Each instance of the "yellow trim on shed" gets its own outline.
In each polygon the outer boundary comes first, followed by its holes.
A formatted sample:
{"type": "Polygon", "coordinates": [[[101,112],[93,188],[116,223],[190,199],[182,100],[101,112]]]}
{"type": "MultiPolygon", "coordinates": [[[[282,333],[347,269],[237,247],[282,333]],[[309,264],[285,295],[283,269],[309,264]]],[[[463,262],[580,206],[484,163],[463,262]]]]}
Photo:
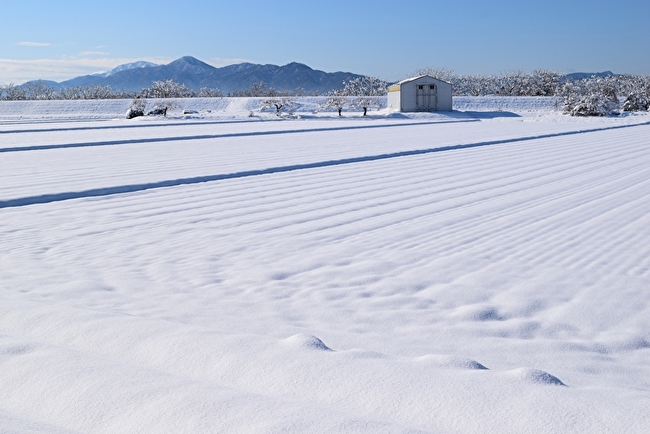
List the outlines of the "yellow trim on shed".
{"type": "Polygon", "coordinates": [[[397,84],[398,85],[393,85],[388,87],[387,91],[390,92],[400,91],[401,87],[401,85],[397,84]]]}

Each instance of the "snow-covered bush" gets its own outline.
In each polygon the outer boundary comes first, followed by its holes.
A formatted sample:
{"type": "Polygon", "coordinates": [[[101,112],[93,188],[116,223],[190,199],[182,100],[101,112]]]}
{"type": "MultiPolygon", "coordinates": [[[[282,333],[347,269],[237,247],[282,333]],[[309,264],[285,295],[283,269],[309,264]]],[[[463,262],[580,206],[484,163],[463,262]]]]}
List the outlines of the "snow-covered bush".
{"type": "Polygon", "coordinates": [[[630,93],[627,97],[623,104],[623,110],[627,112],[645,111],[649,110],[650,106],[650,102],[649,97],[647,93],[630,93]]]}
{"type": "Polygon", "coordinates": [[[167,116],[167,112],[178,108],[176,101],[167,99],[168,100],[157,101],[152,109],[148,113],[147,111],[147,116],[167,116]]]}
{"type": "Polygon", "coordinates": [[[593,77],[591,78],[578,81],[565,83],[561,90],[561,94],[563,102],[563,111],[572,116],[607,116],[614,115],[619,113],[619,104],[616,89],[610,79],[599,77],[593,77]]]}
{"type": "Polygon", "coordinates": [[[139,110],[132,107],[127,111],[126,115],[126,119],[132,119],[136,117],[144,116],[144,112],[139,110]]]}
{"type": "Polygon", "coordinates": [[[272,97],[264,99],[260,102],[260,106],[262,110],[273,108],[277,116],[282,116],[282,110],[289,110],[295,106],[295,102],[291,98],[287,97],[272,97]]]}
{"type": "Polygon", "coordinates": [[[641,111],[646,111],[650,109],[650,77],[640,76],[629,76],[625,78],[623,85],[627,97],[623,104],[623,110],[628,112],[641,111]]]}
{"type": "Polygon", "coordinates": [[[127,111],[126,118],[131,119],[136,117],[145,116],[145,110],[147,102],[146,99],[138,96],[133,100],[131,108],[127,111]]]}
{"type": "Polygon", "coordinates": [[[152,110],[147,113],[148,116],[165,116],[166,118],[168,108],[164,106],[160,106],[156,105],[152,110]]]}

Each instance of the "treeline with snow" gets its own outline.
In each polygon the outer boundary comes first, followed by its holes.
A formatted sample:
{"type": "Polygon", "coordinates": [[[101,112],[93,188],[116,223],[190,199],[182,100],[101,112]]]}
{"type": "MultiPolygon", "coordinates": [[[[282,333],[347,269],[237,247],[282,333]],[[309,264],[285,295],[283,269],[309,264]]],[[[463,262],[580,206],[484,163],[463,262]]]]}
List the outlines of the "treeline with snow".
{"type": "Polygon", "coordinates": [[[595,76],[575,79],[559,72],[547,70],[538,70],[528,73],[520,71],[508,72],[497,75],[459,75],[450,70],[429,67],[415,71],[411,76],[429,75],[452,84],[454,96],[552,96],[560,99],[565,113],[575,116],[606,116],[616,114],[621,111],[648,111],[650,104],[650,76],[623,75],[595,76]]]}
{"type": "MultiPolygon", "coordinates": [[[[359,110],[365,117],[369,110],[382,108],[386,106],[386,96],[387,82],[377,78],[363,76],[344,82],[342,87],[320,96],[323,102],[318,105],[318,111],[338,111],[339,117],[343,109],[347,107],[353,110],[359,110]]],[[[192,96],[186,87],[170,81],[165,83],[167,89],[164,93],[145,90],[134,96],[131,107],[125,116],[129,119],[142,116],[157,115],[166,116],[168,111],[180,108],[175,98],[183,98],[192,96]],[[154,99],[154,106],[148,110],[148,99],[154,99]]],[[[259,100],[259,110],[264,111],[270,111],[281,117],[287,113],[291,115],[298,103],[298,98],[305,96],[304,92],[297,95],[292,92],[284,92],[278,91],[262,82],[258,82],[234,95],[230,94],[225,96],[230,97],[254,98],[259,100]]],[[[222,95],[207,95],[212,96],[224,96],[222,95]]]]}
{"type": "MultiPolygon", "coordinates": [[[[629,75],[594,76],[576,79],[555,71],[539,70],[528,73],[517,71],[494,75],[459,75],[450,70],[429,67],[414,71],[411,76],[428,75],[452,84],[454,96],[544,96],[560,98],[565,113],[575,116],[607,116],[626,111],[648,111],[650,104],[650,77],[629,75]]],[[[292,97],[307,95],[300,87],[293,91],[281,91],[268,86],[263,82],[256,82],[247,88],[224,95],[218,88],[202,88],[197,91],[173,80],[153,81],[150,87],[144,88],[139,92],[128,92],[113,89],[109,86],[79,86],[57,89],[42,81],[30,82],[20,86],[11,84],[0,87],[0,100],[12,101],[23,100],[67,100],[153,98],[230,97],[262,97],[266,99],[263,105],[267,108],[275,108],[278,114],[292,106],[292,97]]],[[[336,110],[340,113],[344,107],[359,108],[365,114],[369,109],[382,107],[381,96],[385,96],[388,83],[375,77],[362,77],[342,83],[342,87],[324,94],[328,98],[323,108],[336,110]]]]}
{"type": "Polygon", "coordinates": [[[152,82],[151,86],[143,89],[139,92],[129,92],[114,89],[110,86],[97,85],[93,86],[76,86],[58,89],[41,81],[29,82],[19,86],[12,84],[0,86],[0,100],[10,101],[31,100],[82,100],[105,99],[128,99],[137,97],[156,98],[166,98],[219,97],[224,96],[219,89],[205,87],[195,91],[184,85],[171,80],[152,82]]]}

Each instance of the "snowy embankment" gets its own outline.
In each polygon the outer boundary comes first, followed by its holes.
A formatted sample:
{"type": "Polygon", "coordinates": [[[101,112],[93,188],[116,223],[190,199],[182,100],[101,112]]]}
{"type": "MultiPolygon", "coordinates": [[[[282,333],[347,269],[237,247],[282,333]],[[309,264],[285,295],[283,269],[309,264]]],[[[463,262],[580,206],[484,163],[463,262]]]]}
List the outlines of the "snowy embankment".
{"type": "MultiPolygon", "coordinates": [[[[123,118],[132,104],[132,100],[98,100],[64,101],[52,100],[54,101],[4,101],[0,103],[0,120],[8,121],[41,120],[91,120],[123,118]]],[[[170,117],[221,117],[244,117],[259,113],[261,98],[192,98],[165,100],[174,102],[175,109],[170,112],[170,117]],[[181,114],[186,110],[198,112],[189,116],[181,114]]],[[[555,98],[533,97],[454,97],[454,109],[461,111],[527,111],[552,110],[556,109],[557,103],[555,98]]],[[[321,106],[327,98],[321,97],[295,97],[295,112],[305,114],[324,111],[321,106]]],[[[346,109],[345,116],[358,116],[360,111],[346,109]]],[[[147,106],[149,110],[162,100],[150,99],[147,106]]],[[[388,112],[380,111],[384,116],[388,112]]],[[[332,108],[328,114],[332,114],[332,108]]],[[[378,112],[370,112],[371,115],[378,112]]]]}
{"type": "Polygon", "coordinates": [[[251,99],[194,100],[196,115],[123,120],[129,102],[106,101],[114,108],[92,109],[74,102],[46,102],[26,120],[0,114],[0,158],[0,432],[96,433],[303,432],[559,433],[574,432],[647,433],[650,429],[650,324],[650,116],[643,114],[597,119],[568,118],[553,110],[546,99],[507,100],[458,98],[455,113],[396,115],[380,111],[363,120],[356,111],[339,120],[334,113],[314,114],[306,98],[297,118],[274,122],[270,112],[247,118],[258,102],[251,99]]]}

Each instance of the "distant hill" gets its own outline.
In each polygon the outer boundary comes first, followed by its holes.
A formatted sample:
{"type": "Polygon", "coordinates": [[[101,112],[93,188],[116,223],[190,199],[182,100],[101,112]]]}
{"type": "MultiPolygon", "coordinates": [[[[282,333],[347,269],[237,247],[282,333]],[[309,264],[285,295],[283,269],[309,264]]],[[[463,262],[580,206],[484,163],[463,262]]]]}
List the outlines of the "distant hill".
{"type": "Polygon", "coordinates": [[[137,91],[150,86],[153,81],[173,80],[194,90],[198,90],[203,87],[219,88],[224,94],[244,89],[256,82],[262,81],[268,86],[280,91],[293,91],[300,87],[309,93],[323,93],[342,86],[343,82],[362,76],[347,72],[337,72],[329,73],[313,69],[306,65],[294,62],[283,66],[243,63],[216,68],[190,56],[186,56],[164,65],[141,61],[119,66],[106,73],[95,74],[78,77],[58,83],[49,81],[45,84],[58,89],[79,86],[110,85],[114,90],[137,91]]]}
{"type": "Polygon", "coordinates": [[[579,72],[567,74],[564,77],[564,79],[569,80],[579,80],[587,78],[596,77],[609,77],[617,75],[610,71],[605,71],[603,72],[593,73],[589,73],[579,72]]]}

